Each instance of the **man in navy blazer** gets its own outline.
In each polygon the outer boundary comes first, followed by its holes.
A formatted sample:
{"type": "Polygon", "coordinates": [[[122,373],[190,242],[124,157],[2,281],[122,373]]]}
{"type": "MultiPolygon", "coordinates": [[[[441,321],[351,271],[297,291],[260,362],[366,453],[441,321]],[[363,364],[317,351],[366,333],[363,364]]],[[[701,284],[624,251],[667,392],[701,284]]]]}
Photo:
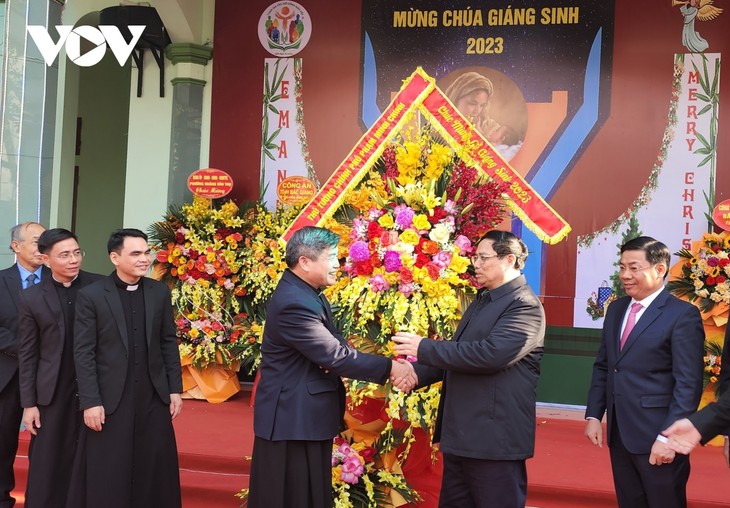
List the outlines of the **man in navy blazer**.
{"type": "Polygon", "coordinates": [[[383,384],[390,376],[398,386],[409,389],[416,383],[412,365],[402,360],[394,361],[379,356],[362,353],[350,347],[334,326],[330,306],[321,289],[334,283],[339,266],[337,254],[338,235],[324,228],[306,227],[294,232],[286,247],[286,262],[288,266],[269,302],[262,346],[262,359],[254,413],[254,441],[248,508],[319,508],[332,506],[331,454],[333,437],[340,431],[345,408],[345,391],[340,376],[383,384]]]}
{"type": "Polygon", "coordinates": [[[670,260],[670,253],[666,245],[650,237],[637,237],[621,246],[619,276],[627,295],[613,302],[607,310],[587,403],[585,436],[598,447],[603,445],[603,431],[600,420],[607,413],[607,430],[614,481],[619,508],[653,507],[672,508],[686,507],[686,485],[690,470],[688,457],[678,456],[667,445],[661,431],[678,419],[686,417],[695,411],[700,399],[703,381],[704,332],[699,311],[696,307],[669,294],[663,286],[670,260]]]}
{"type": "Polygon", "coordinates": [[[15,484],[13,466],[18,444],[18,437],[22,414],[19,391],[18,362],[17,356],[18,346],[17,334],[18,320],[17,306],[20,290],[38,283],[50,275],[50,271],[44,267],[42,257],[38,249],[38,239],[45,229],[42,225],[34,222],[25,222],[12,227],[10,248],[15,253],[16,263],[0,272],[0,508],[13,508],[15,500],[10,494],[15,484]]]}

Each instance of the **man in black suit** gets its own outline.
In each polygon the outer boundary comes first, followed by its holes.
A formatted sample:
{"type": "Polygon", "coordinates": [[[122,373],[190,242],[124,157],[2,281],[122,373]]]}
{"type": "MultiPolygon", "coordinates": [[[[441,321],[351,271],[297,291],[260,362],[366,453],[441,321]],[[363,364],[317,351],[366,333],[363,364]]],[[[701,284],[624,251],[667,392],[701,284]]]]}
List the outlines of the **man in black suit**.
{"type": "Polygon", "coordinates": [[[671,295],[663,286],[670,260],[670,253],[666,245],[650,237],[638,237],[627,242],[621,248],[619,276],[627,295],[611,303],[607,311],[587,402],[585,434],[594,445],[603,446],[603,429],[600,420],[607,414],[608,441],[618,505],[623,508],[650,507],[675,508],[686,507],[686,485],[690,471],[689,457],[676,456],[660,433],[674,421],[692,414],[699,403],[702,387],[704,347],[704,332],[699,311],[695,306],[671,295]]]}
{"type": "Polygon", "coordinates": [[[727,324],[721,362],[722,367],[719,382],[719,389],[720,397],[716,403],[708,405],[700,411],[686,419],[679,420],[662,433],[669,438],[668,446],[678,453],[687,454],[700,442],[705,443],[717,435],[724,435],[723,453],[726,463],[730,468],[730,455],[728,435],[730,431],[730,324],[727,324]]]}
{"type": "Polygon", "coordinates": [[[151,264],[151,256],[146,234],[136,229],[120,229],[111,234],[107,249],[116,271],[79,291],[76,309],[74,352],[81,408],[84,421],[77,458],[82,464],[74,474],[72,489],[81,486],[80,495],[70,495],[78,507],[130,508],[135,507],[180,508],[181,502],[177,451],[172,421],[182,410],[182,382],[180,361],[169,287],[164,283],[145,277],[151,264]]]}
{"type": "Polygon", "coordinates": [[[32,435],[30,444],[28,478],[25,496],[25,507],[64,507],[77,444],[80,422],[73,352],[73,335],[74,307],[78,290],[102,276],[81,271],[83,255],[75,235],[66,229],[56,228],[45,231],[38,239],[38,247],[46,266],[50,267],[51,276],[43,278],[40,283],[21,292],[18,307],[19,374],[21,403],[24,408],[23,421],[32,435]]]}
{"type": "Polygon", "coordinates": [[[17,303],[19,292],[24,288],[42,281],[49,273],[48,269],[44,268],[42,258],[37,246],[38,239],[45,229],[42,225],[34,222],[27,222],[14,226],[11,230],[11,250],[16,254],[16,264],[0,272],[0,508],[12,508],[16,501],[10,494],[15,485],[13,466],[18,444],[18,437],[22,414],[22,407],[20,402],[18,378],[17,303]]]}
{"type": "Polygon", "coordinates": [[[399,332],[393,337],[396,353],[417,357],[419,384],[444,380],[434,438],[439,444],[445,462],[439,504],[441,508],[524,507],[527,493],[526,459],[534,455],[536,389],[544,345],[545,319],[543,307],[521,273],[527,256],[527,248],[519,238],[510,232],[493,230],[485,233],[472,257],[477,281],[482,288],[476,299],[466,310],[451,341],[430,340],[411,333],[399,332]]]}
{"type": "Polygon", "coordinates": [[[681,419],[673,423],[670,427],[663,431],[663,435],[668,438],[668,446],[677,453],[688,454],[700,443],[704,443],[730,428],[730,392],[726,392],[715,402],[708,405],[688,418],[681,419]]]}
{"type": "Polygon", "coordinates": [[[286,247],[287,267],[269,303],[262,347],[262,359],[254,413],[254,429],[255,435],[248,502],[248,508],[320,508],[333,506],[331,467],[332,440],[339,431],[345,408],[345,391],[340,375],[382,384],[391,376],[398,386],[409,390],[415,383],[412,366],[404,361],[392,361],[383,357],[361,353],[349,346],[334,326],[330,306],[320,289],[334,284],[339,266],[337,252],[339,236],[324,228],[306,227],[294,232],[286,247]]]}

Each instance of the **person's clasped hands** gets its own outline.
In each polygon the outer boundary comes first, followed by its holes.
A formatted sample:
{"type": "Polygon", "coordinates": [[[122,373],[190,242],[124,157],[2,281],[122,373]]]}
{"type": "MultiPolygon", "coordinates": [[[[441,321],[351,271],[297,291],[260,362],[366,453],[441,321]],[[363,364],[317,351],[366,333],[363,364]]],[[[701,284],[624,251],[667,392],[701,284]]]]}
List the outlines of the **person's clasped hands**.
{"type": "Polygon", "coordinates": [[[417,385],[418,381],[417,375],[410,360],[417,360],[417,355],[418,345],[422,338],[416,334],[405,332],[398,332],[390,339],[397,343],[393,349],[400,357],[393,360],[393,365],[390,378],[394,385],[402,391],[408,392],[417,385]],[[397,369],[401,371],[403,366],[408,370],[408,374],[402,377],[397,374],[397,369]],[[396,365],[402,366],[396,369],[396,365]]]}
{"type": "Polygon", "coordinates": [[[396,388],[404,392],[408,392],[414,388],[418,383],[418,379],[413,366],[410,362],[402,358],[393,358],[390,374],[390,380],[396,388]]]}

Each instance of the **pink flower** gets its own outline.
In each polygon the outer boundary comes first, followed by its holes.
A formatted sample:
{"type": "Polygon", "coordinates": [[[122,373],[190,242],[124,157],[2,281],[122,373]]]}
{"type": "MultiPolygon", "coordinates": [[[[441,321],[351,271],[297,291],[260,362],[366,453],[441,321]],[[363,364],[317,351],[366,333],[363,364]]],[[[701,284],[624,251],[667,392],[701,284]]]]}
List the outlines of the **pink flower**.
{"type": "Polygon", "coordinates": [[[346,456],[350,455],[352,452],[351,446],[346,441],[338,446],[338,452],[346,456]]]}
{"type": "Polygon", "coordinates": [[[367,242],[361,241],[357,241],[352,243],[349,249],[349,254],[351,259],[355,262],[362,262],[370,258],[370,254],[367,242]]]}
{"type": "Polygon", "coordinates": [[[390,285],[386,279],[380,274],[375,274],[370,280],[371,291],[377,292],[382,292],[386,291],[390,289],[390,285]]]}
{"type": "Polygon", "coordinates": [[[459,248],[462,253],[468,254],[471,252],[472,248],[470,240],[466,236],[462,235],[458,235],[454,240],[454,244],[459,248]]]}
{"type": "Polygon", "coordinates": [[[433,264],[440,268],[444,268],[448,267],[451,263],[452,255],[449,253],[444,251],[440,251],[435,255],[433,257],[433,264]]]}
{"type": "Polygon", "coordinates": [[[413,283],[410,283],[406,284],[400,284],[398,287],[399,292],[400,292],[407,298],[412,295],[414,291],[414,287],[413,283]]]}
{"type": "Polygon", "coordinates": [[[357,455],[346,457],[342,464],[342,472],[340,478],[343,481],[347,483],[354,484],[358,483],[359,478],[363,473],[363,466],[361,461],[357,455]]]}
{"type": "Polygon", "coordinates": [[[386,251],[383,260],[385,268],[387,272],[395,272],[399,270],[402,265],[399,252],[394,251],[386,251]]]}

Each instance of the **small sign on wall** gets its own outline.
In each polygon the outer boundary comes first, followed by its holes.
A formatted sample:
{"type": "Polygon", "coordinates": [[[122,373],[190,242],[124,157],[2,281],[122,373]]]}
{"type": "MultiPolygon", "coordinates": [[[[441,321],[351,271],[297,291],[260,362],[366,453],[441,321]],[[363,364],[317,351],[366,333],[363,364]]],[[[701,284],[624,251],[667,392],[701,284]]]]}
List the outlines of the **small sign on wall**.
{"type": "Polygon", "coordinates": [[[233,181],[230,175],[221,170],[212,168],[198,169],[188,177],[187,184],[188,188],[194,195],[208,199],[215,199],[223,197],[230,193],[233,187],[233,181]]]}
{"type": "Polygon", "coordinates": [[[730,198],[716,205],[713,211],[713,219],[717,226],[726,231],[730,231],[730,198]]]}

